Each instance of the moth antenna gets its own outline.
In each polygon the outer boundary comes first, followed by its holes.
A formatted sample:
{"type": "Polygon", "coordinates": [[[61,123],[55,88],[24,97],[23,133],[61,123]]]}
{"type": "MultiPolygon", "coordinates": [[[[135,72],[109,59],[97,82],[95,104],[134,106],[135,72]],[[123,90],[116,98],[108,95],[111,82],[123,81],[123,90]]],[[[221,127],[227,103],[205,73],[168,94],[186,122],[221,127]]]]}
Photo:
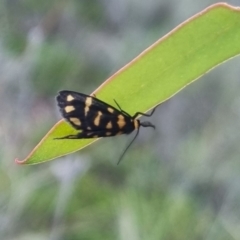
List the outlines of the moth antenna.
{"type": "Polygon", "coordinates": [[[117,163],[118,166],[121,161],[126,152],[132,144],[138,135],[139,133],[139,129],[141,128],[138,128],[136,135],[134,137],[125,149],[123,153],[121,155],[117,163]]]}

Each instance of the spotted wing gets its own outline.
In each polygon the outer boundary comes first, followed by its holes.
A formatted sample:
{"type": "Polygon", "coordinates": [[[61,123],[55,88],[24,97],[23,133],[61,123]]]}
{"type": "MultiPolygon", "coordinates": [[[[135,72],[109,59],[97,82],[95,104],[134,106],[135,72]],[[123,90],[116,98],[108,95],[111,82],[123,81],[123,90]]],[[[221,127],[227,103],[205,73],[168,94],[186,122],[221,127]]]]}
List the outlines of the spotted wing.
{"type": "Polygon", "coordinates": [[[57,102],[63,117],[77,130],[83,130],[78,134],[78,138],[89,138],[98,137],[113,136],[119,134],[132,132],[134,129],[133,119],[129,115],[102,101],[92,96],[87,95],[71,91],[60,91],[57,97],[57,102]]]}

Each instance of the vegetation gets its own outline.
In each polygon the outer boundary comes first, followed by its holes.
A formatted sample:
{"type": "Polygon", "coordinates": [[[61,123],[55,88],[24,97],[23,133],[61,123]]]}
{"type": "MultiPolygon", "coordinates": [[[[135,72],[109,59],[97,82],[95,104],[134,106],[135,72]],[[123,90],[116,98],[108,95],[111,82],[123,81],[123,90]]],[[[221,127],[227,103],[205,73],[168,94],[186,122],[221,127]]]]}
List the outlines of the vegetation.
{"type": "MultiPolygon", "coordinates": [[[[159,107],[151,120],[157,127],[156,132],[143,128],[138,139],[119,166],[115,165],[118,158],[131,137],[123,136],[110,139],[103,139],[76,153],[44,164],[28,166],[14,164],[15,157],[23,159],[60,117],[54,97],[60,89],[69,89],[90,94],[106,79],[179,23],[204,8],[204,1],[191,8],[181,7],[180,3],[153,1],[136,5],[132,0],[127,3],[99,1],[95,2],[74,0],[66,2],[43,1],[34,3],[30,1],[0,3],[1,31],[0,57],[1,61],[1,116],[0,207],[0,239],[134,239],[238,239],[240,218],[239,205],[240,190],[238,186],[240,169],[238,144],[240,136],[237,130],[239,126],[239,59],[237,58],[222,65],[159,107]]],[[[210,31],[205,37],[206,42],[215,42],[215,48],[211,45],[203,45],[194,52],[194,41],[184,45],[173,44],[176,48],[158,45],[169,59],[165,67],[145,72],[143,67],[132,63],[132,73],[121,78],[121,73],[110,83],[98,90],[97,96],[105,101],[112,103],[115,97],[122,107],[131,113],[135,111],[145,111],[166,99],[216,65],[240,53],[238,45],[239,31],[230,30],[231,26],[217,23],[228,23],[230,17],[239,19],[240,12],[229,10],[229,15],[219,14],[220,18],[211,18],[220,28],[219,32],[210,31]],[[178,71],[171,71],[164,75],[172,62],[176,63],[178,71]],[[128,88],[123,82],[125,78],[133,78],[128,88]],[[220,38],[223,30],[225,39],[220,38]],[[206,65],[205,70],[198,69],[206,65]],[[181,81],[181,86],[174,86],[181,81]],[[209,61],[215,62],[210,66],[209,61]]],[[[62,151],[63,146],[56,145],[41,153],[42,155],[62,151]]],[[[61,122],[56,131],[68,131],[68,125],[61,122]]],[[[186,42],[192,30],[188,33],[183,35],[180,42],[186,42]]],[[[152,61],[146,60],[143,66],[152,67],[152,61]]],[[[196,34],[203,30],[194,28],[196,34]]],[[[212,27],[207,20],[205,26],[212,27]]]]}

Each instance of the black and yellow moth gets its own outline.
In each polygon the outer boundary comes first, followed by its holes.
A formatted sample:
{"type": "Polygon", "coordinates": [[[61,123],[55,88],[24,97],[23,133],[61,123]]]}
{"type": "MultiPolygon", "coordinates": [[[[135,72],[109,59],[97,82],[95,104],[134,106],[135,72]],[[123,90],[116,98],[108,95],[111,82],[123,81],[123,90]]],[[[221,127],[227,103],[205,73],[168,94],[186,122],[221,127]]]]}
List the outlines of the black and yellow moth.
{"type": "Polygon", "coordinates": [[[123,110],[121,108],[115,100],[114,100],[116,104],[119,109],[116,108],[98,99],[94,96],[84,94],[72,91],[63,90],[59,92],[58,96],[56,98],[61,113],[64,119],[72,125],[75,129],[80,131],[74,135],[69,135],[62,137],[56,139],[81,139],[92,138],[109,137],[118,135],[123,134],[128,134],[136,130],[138,131],[135,136],[123,153],[120,158],[118,162],[119,163],[125,153],[132,143],[136,138],[139,132],[140,127],[149,127],[156,128],[153,124],[147,121],[142,122],[136,118],[140,115],[149,117],[153,114],[156,108],[154,108],[150,114],[146,114],[141,112],[137,112],[132,116],[123,110]]]}

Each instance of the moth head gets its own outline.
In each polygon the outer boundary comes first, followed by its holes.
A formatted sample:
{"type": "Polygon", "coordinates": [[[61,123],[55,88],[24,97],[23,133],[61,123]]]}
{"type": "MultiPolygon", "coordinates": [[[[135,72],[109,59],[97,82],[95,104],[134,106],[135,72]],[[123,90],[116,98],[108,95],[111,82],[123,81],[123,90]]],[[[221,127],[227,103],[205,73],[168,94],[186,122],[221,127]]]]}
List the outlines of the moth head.
{"type": "Polygon", "coordinates": [[[151,127],[155,129],[155,127],[151,122],[145,121],[144,122],[140,122],[140,126],[147,127],[151,127]]]}

